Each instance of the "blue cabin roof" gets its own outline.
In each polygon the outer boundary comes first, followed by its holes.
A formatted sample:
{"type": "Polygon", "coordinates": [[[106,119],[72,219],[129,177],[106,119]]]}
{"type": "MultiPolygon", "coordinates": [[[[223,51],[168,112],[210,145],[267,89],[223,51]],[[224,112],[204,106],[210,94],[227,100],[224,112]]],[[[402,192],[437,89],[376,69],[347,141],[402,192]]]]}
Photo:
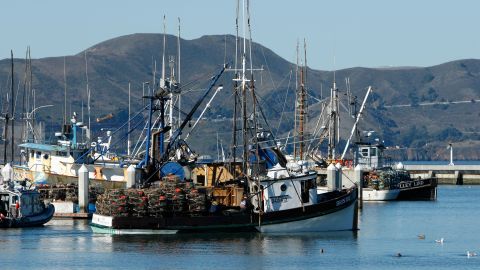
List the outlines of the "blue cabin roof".
{"type": "Polygon", "coordinates": [[[69,151],[69,149],[63,146],[55,145],[42,144],[34,143],[23,143],[25,144],[20,144],[19,147],[24,148],[42,151],[45,152],[65,152],[69,151]]]}

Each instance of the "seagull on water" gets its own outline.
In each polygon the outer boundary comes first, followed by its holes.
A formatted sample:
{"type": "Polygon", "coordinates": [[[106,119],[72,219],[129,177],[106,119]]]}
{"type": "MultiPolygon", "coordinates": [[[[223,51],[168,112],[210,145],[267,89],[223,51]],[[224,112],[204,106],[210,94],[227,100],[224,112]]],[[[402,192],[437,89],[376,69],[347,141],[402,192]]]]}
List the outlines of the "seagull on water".
{"type": "Polygon", "coordinates": [[[437,243],[443,244],[444,242],[444,238],[443,237],[438,240],[435,240],[436,244],[437,243]]]}
{"type": "Polygon", "coordinates": [[[467,251],[467,257],[471,257],[476,256],[478,255],[474,252],[467,251]]]}
{"type": "Polygon", "coordinates": [[[425,238],[425,234],[419,234],[421,235],[417,235],[418,239],[420,239],[424,240],[425,238]]]}

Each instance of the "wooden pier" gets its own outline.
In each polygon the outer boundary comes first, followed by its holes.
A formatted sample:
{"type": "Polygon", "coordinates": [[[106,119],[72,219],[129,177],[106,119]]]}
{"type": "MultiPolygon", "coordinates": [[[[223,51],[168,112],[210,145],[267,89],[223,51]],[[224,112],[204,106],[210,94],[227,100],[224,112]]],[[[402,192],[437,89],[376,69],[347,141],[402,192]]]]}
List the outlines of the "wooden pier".
{"type": "Polygon", "coordinates": [[[438,180],[438,184],[442,184],[471,185],[480,184],[480,164],[475,164],[467,165],[463,164],[455,165],[457,164],[449,165],[421,164],[403,164],[405,170],[409,171],[413,179],[417,177],[425,178],[428,176],[435,176],[438,180]]]}

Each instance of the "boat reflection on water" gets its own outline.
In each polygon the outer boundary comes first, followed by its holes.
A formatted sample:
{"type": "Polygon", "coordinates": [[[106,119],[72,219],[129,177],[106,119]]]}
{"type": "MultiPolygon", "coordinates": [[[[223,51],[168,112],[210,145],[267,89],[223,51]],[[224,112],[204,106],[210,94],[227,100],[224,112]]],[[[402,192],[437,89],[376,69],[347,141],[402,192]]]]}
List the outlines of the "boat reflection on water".
{"type": "Polygon", "coordinates": [[[254,254],[263,255],[283,253],[287,247],[291,255],[304,254],[306,250],[313,250],[318,253],[322,249],[328,251],[332,241],[349,245],[356,245],[358,237],[358,231],[340,231],[336,232],[307,233],[289,234],[269,234],[247,233],[212,233],[190,234],[162,235],[101,235],[95,234],[95,241],[99,241],[116,252],[133,252],[171,254],[208,254],[213,255],[214,253],[235,255],[252,255],[254,254]]]}

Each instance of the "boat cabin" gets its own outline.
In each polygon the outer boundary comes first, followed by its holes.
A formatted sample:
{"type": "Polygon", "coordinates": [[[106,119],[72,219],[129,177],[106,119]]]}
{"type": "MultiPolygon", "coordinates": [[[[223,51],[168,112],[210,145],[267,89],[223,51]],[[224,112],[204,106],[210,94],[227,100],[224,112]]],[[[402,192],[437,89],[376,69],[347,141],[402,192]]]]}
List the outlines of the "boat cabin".
{"type": "MultiPolygon", "coordinates": [[[[310,205],[318,203],[317,187],[316,182],[316,172],[304,173],[298,174],[296,175],[277,165],[269,170],[269,174],[265,177],[260,177],[260,185],[261,195],[263,199],[263,212],[271,212],[296,208],[310,205]]],[[[259,196],[252,195],[251,202],[255,209],[260,210],[258,209],[259,201],[259,196]]],[[[258,185],[254,182],[250,187],[250,194],[258,194],[259,190],[258,185]]]]}
{"type": "Polygon", "coordinates": [[[17,192],[10,190],[0,190],[0,212],[4,217],[11,218],[16,218],[32,216],[40,214],[44,211],[44,205],[40,198],[40,193],[34,191],[30,191],[26,190],[21,192],[17,192]]]}
{"type": "Polygon", "coordinates": [[[86,162],[88,158],[85,152],[89,149],[85,147],[78,147],[74,148],[60,145],[53,145],[34,143],[26,143],[18,145],[22,150],[24,165],[28,167],[31,171],[40,172],[49,172],[59,174],[65,174],[65,172],[69,170],[68,165],[75,163],[81,164],[86,162]]]}
{"type": "Polygon", "coordinates": [[[385,146],[382,144],[378,144],[374,145],[367,143],[357,143],[356,147],[355,156],[355,165],[359,164],[366,168],[371,169],[380,168],[385,166],[384,157],[384,152],[385,146]]]}

